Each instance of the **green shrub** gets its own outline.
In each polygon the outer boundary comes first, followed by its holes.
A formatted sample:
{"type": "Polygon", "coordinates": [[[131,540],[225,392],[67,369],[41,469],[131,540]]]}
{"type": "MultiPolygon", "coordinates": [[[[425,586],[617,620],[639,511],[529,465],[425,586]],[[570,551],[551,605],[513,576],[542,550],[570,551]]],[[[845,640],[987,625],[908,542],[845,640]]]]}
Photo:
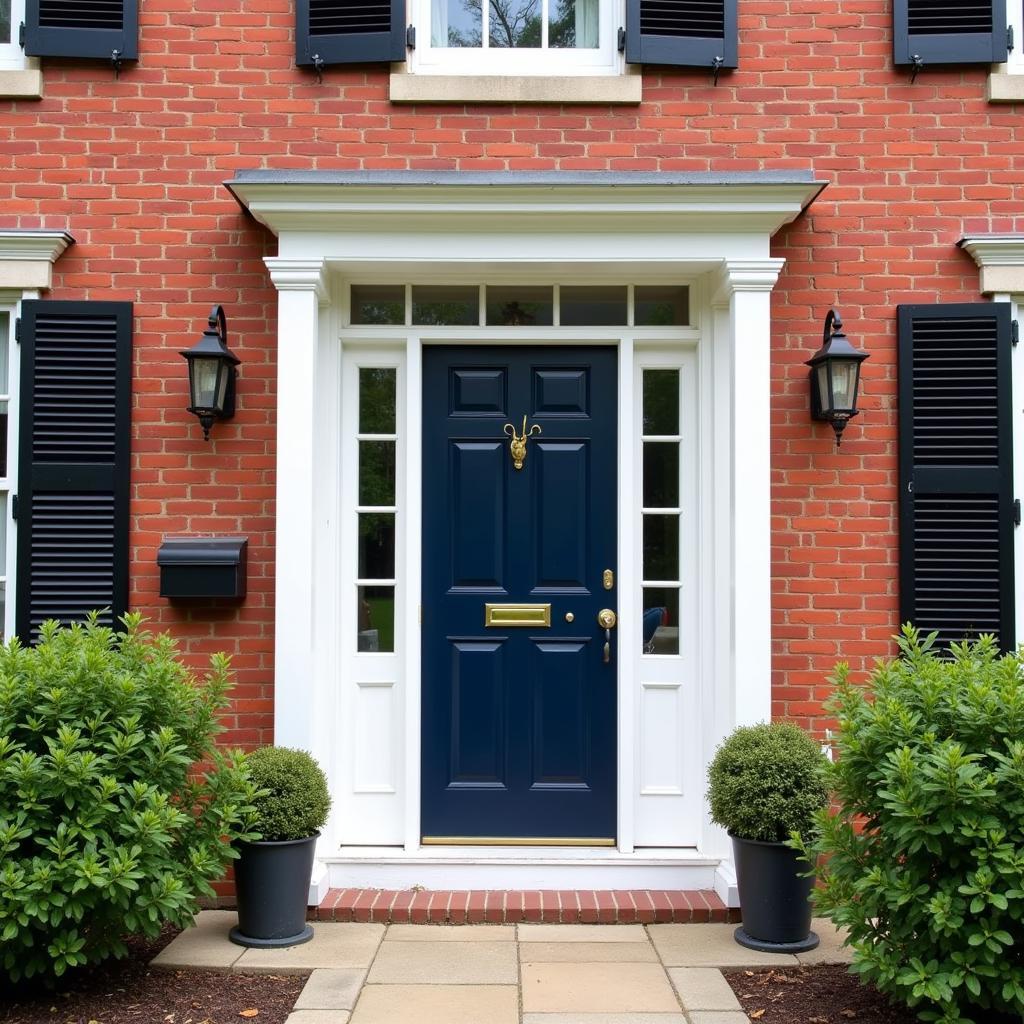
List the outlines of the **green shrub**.
{"type": "Polygon", "coordinates": [[[316,761],[308,752],[284,747],[264,747],[249,754],[248,765],[253,784],[260,790],[255,799],[257,826],[263,840],[279,841],[306,838],[318,832],[326,821],[331,804],[326,777],[316,761]]]}
{"type": "Polygon", "coordinates": [[[178,660],[172,639],[143,632],[139,615],[129,615],[122,634],[97,625],[94,617],[87,625],[61,628],[54,622],[44,623],[37,648],[23,648],[16,639],[0,647],[0,964],[10,977],[59,976],[69,968],[124,954],[126,934],[156,935],[166,921],[183,927],[191,923],[199,896],[214,896],[210,882],[221,877],[234,853],[228,840],[249,834],[252,791],[241,755],[215,750],[212,740],[230,684],[226,657],[214,656],[207,679],[197,683],[178,660]]]}
{"type": "Polygon", "coordinates": [[[824,887],[815,895],[818,910],[849,930],[855,969],[886,993],[917,1009],[924,1020],[991,1022],[1000,1014],[1024,1015],[1024,689],[1021,654],[1000,657],[992,637],[952,648],[951,656],[937,656],[933,636],[923,640],[908,626],[899,641],[900,658],[877,666],[865,687],[850,684],[845,664],[837,667],[832,709],[838,718],[837,761],[832,770],[840,812],[821,815],[821,832],[811,851],[828,857],[819,874],[824,887]]]}
{"type": "Polygon", "coordinates": [[[708,796],[712,819],[731,834],[740,838],[770,842],[785,842],[794,830],[805,835],[813,826],[815,815],[827,802],[828,792],[825,778],[827,762],[814,740],[793,723],[775,722],[736,729],[719,747],[708,769],[708,796]]]}

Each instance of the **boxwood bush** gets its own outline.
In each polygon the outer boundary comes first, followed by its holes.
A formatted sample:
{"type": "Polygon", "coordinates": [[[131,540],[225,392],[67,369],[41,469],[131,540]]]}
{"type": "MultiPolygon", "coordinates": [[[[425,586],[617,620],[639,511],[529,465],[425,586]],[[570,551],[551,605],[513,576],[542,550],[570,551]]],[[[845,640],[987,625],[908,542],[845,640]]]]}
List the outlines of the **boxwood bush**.
{"type": "Polygon", "coordinates": [[[827,762],[818,745],[808,734],[792,723],[774,722],[736,729],[718,748],[708,770],[708,797],[712,819],[739,838],[769,842],[786,842],[794,830],[805,835],[814,827],[815,815],[828,801],[828,792],[825,778],[827,762]]]}
{"type": "Polygon", "coordinates": [[[315,759],[306,751],[283,747],[263,747],[249,754],[248,766],[253,783],[260,789],[254,801],[256,816],[256,825],[264,841],[295,840],[312,836],[324,826],[331,804],[326,777],[315,759]]]}
{"type": "Polygon", "coordinates": [[[922,1020],[984,1024],[1003,1019],[1020,1021],[1024,1012],[1024,680],[1021,654],[1000,656],[991,636],[939,653],[934,640],[906,627],[899,641],[899,659],[879,664],[865,687],[851,684],[845,664],[837,667],[832,708],[838,720],[837,760],[832,773],[840,810],[820,815],[821,832],[812,852],[823,855],[816,908],[849,931],[855,969],[886,993],[917,1009],[922,1020]]]}
{"type": "Polygon", "coordinates": [[[43,625],[38,646],[26,649],[16,639],[0,647],[0,966],[13,980],[39,975],[52,979],[70,968],[126,953],[126,934],[156,935],[166,921],[182,926],[190,924],[200,896],[215,896],[210,882],[221,877],[234,854],[229,840],[250,835],[253,790],[241,754],[216,750],[213,741],[229,687],[229,665],[225,656],[214,656],[206,679],[197,682],[180,662],[172,639],[144,632],[140,616],[129,615],[121,633],[98,625],[94,616],[87,624],[61,628],[53,621],[43,625]]]}

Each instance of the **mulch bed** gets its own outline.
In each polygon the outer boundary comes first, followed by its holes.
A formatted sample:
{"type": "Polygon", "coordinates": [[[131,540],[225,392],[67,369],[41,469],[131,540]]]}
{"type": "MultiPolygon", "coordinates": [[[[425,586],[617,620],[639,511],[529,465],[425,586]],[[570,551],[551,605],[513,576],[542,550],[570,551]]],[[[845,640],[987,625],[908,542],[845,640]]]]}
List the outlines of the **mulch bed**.
{"type": "Polygon", "coordinates": [[[309,975],[246,975],[194,970],[149,969],[148,963],[178,932],[169,928],[156,940],[129,940],[130,957],[81,971],[65,979],[56,992],[22,987],[4,991],[0,999],[0,1024],[246,1024],[284,1024],[309,975]]]}
{"type": "Polygon", "coordinates": [[[918,1018],[913,1012],[890,1004],[887,998],[872,988],[864,985],[842,965],[815,966],[781,969],[737,970],[723,972],[749,1018],[759,1024],[888,1024],[917,1024],[918,1018]]]}

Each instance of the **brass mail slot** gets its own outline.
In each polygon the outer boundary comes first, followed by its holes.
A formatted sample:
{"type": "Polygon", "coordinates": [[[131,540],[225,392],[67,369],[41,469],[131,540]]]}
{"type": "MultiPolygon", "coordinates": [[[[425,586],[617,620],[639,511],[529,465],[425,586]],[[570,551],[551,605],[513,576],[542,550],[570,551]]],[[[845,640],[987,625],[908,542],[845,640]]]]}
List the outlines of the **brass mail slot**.
{"type": "Polygon", "coordinates": [[[551,603],[541,604],[496,604],[486,603],[485,608],[485,627],[550,627],[551,619],[551,603]]]}

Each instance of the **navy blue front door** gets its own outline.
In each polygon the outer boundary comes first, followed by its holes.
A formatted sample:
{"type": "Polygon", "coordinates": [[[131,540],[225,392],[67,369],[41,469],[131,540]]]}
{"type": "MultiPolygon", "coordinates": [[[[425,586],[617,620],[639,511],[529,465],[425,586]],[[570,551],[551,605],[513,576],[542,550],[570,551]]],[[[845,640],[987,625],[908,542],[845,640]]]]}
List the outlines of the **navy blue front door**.
{"type": "Polygon", "coordinates": [[[613,629],[607,662],[604,654],[605,633],[596,620],[601,608],[616,609],[615,573],[617,484],[617,352],[609,347],[506,347],[429,347],[424,349],[422,676],[422,832],[424,839],[614,839],[616,819],[616,636],[613,629]],[[521,436],[525,414],[528,438],[521,468],[516,468],[506,425],[521,436]],[[525,627],[499,624],[519,614],[539,620],[525,627]]]}

